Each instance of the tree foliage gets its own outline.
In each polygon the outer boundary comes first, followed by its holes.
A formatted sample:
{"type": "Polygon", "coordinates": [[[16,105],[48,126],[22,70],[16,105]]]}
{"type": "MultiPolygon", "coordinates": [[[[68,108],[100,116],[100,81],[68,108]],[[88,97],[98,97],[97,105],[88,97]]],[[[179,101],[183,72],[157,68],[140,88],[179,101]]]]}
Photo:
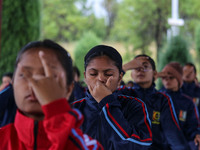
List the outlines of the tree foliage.
{"type": "Polygon", "coordinates": [[[195,37],[195,29],[198,23],[199,23],[200,13],[200,1],[198,0],[182,0],[180,1],[179,2],[180,7],[179,10],[180,14],[179,16],[184,19],[185,22],[184,27],[184,31],[187,36],[190,36],[193,41],[195,37]]]}
{"type": "MultiPolygon", "coordinates": [[[[114,39],[124,41],[130,45],[134,45],[134,50],[137,49],[141,50],[141,53],[145,53],[149,50],[149,46],[153,41],[156,44],[157,58],[160,51],[163,46],[166,36],[166,32],[170,27],[167,22],[168,18],[171,18],[171,0],[139,0],[141,1],[135,0],[122,0],[119,4],[119,9],[117,17],[114,28],[112,30],[111,35],[114,39]]],[[[185,20],[185,25],[182,27],[180,27],[181,33],[189,37],[192,41],[194,38],[194,30],[196,25],[199,20],[200,14],[200,9],[198,9],[200,6],[200,0],[180,0],[179,3],[179,16],[185,20]]]]}
{"type": "Polygon", "coordinates": [[[106,34],[105,38],[107,39],[110,35],[111,30],[114,26],[114,23],[116,19],[118,10],[118,4],[117,0],[103,0],[102,3],[102,5],[106,13],[106,34]]]}
{"type": "Polygon", "coordinates": [[[197,66],[199,71],[200,71],[200,57],[199,59],[200,53],[200,25],[199,23],[196,27],[195,34],[195,40],[196,52],[196,56],[198,57],[196,57],[198,64],[197,66]]]}
{"type": "Polygon", "coordinates": [[[123,0],[120,6],[118,17],[116,20],[115,27],[113,30],[113,34],[116,34],[117,38],[120,39],[124,40],[130,43],[131,44],[133,44],[135,49],[141,49],[142,53],[146,53],[148,51],[148,47],[154,40],[156,43],[157,49],[161,48],[163,36],[164,37],[165,37],[167,28],[167,19],[169,15],[170,7],[170,3],[169,1],[159,0],[139,0],[141,1],[133,0],[123,0]]]}
{"type": "Polygon", "coordinates": [[[160,56],[161,58],[159,64],[159,70],[161,70],[164,66],[170,62],[174,61],[178,62],[183,65],[187,62],[191,61],[191,56],[189,52],[188,42],[181,36],[174,36],[176,37],[172,37],[170,41],[167,44],[165,48],[161,54],[160,52],[160,56]]]}
{"type": "Polygon", "coordinates": [[[20,49],[23,46],[29,42],[34,40],[38,40],[40,33],[40,4],[39,0],[30,1],[24,0],[17,1],[15,0],[6,0],[4,1],[3,2],[2,23],[1,49],[0,62],[0,77],[3,73],[8,72],[12,72],[14,68],[14,64],[16,57],[17,53],[20,49]]]}
{"type": "Polygon", "coordinates": [[[90,6],[88,9],[85,5],[86,1],[84,0],[69,0],[71,1],[65,0],[43,0],[43,26],[42,31],[43,38],[49,38],[56,41],[74,41],[80,39],[83,34],[86,30],[95,32],[99,37],[103,38],[105,35],[105,29],[104,20],[102,19],[98,19],[91,13],[90,6]],[[76,5],[78,2],[79,10],[76,5]]]}
{"type": "MultiPolygon", "coordinates": [[[[159,56],[160,56],[160,60],[158,64],[158,71],[161,71],[164,67],[167,64],[174,61],[177,62],[178,62],[182,65],[183,65],[187,62],[190,62],[191,60],[191,54],[190,56],[189,51],[188,42],[181,36],[176,36],[169,39],[171,40],[167,42],[165,46],[163,46],[162,51],[159,56]]],[[[160,89],[162,85],[162,84],[161,80],[160,79],[157,81],[158,89],[160,89]]]]}
{"type": "Polygon", "coordinates": [[[84,65],[84,57],[89,50],[93,47],[99,44],[100,44],[101,40],[92,32],[86,32],[81,39],[77,42],[76,47],[74,53],[74,65],[78,67],[80,71],[81,75],[81,79],[83,79],[84,65]]]}

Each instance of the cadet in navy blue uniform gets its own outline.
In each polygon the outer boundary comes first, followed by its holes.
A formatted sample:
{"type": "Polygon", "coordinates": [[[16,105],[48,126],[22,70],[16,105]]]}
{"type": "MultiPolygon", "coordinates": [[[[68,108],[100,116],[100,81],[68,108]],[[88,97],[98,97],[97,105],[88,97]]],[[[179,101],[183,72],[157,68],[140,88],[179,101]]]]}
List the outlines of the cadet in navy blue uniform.
{"type": "Polygon", "coordinates": [[[119,95],[116,90],[121,81],[123,75],[122,70],[122,59],[120,54],[113,47],[103,45],[99,45],[92,48],[86,55],[84,59],[85,65],[85,71],[84,73],[85,81],[88,87],[87,96],[84,98],[74,102],[73,106],[81,111],[85,118],[81,128],[85,134],[86,133],[92,137],[97,139],[103,145],[106,150],[139,150],[148,149],[152,142],[152,134],[150,124],[149,116],[146,108],[144,103],[140,99],[123,95],[119,95]]]}
{"type": "MultiPolygon", "coordinates": [[[[194,141],[195,141],[196,146],[200,141],[200,132],[198,129],[198,111],[195,105],[190,97],[182,93],[181,87],[183,82],[182,79],[182,73],[183,75],[182,66],[177,62],[171,62],[164,67],[160,75],[158,76],[162,77],[162,82],[164,87],[161,90],[161,91],[170,95],[173,101],[177,115],[179,120],[180,126],[188,142],[192,145],[194,145],[194,141]]],[[[192,149],[196,148],[193,146],[192,149]]]]}
{"type": "Polygon", "coordinates": [[[157,73],[155,63],[152,58],[146,55],[137,55],[134,59],[127,63],[123,65],[123,71],[132,70],[131,75],[135,83],[133,88],[126,89],[125,87],[121,87],[119,90],[123,93],[130,95],[138,96],[140,98],[145,102],[148,110],[152,125],[153,142],[150,149],[153,150],[188,150],[190,149],[188,144],[180,128],[174,107],[171,98],[165,94],[157,91],[155,87],[154,81],[157,73]]]}
{"type": "Polygon", "coordinates": [[[86,88],[82,86],[81,82],[80,81],[80,73],[79,69],[75,66],[73,68],[74,84],[73,92],[72,93],[69,100],[69,103],[71,103],[75,101],[84,97],[85,97],[86,88]]]}
{"type": "Polygon", "coordinates": [[[0,127],[2,127],[10,123],[14,122],[14,120],[17,108],[14,98],[13,93],[13,89],[12,84],[9,84],[9,85],[5,87],[1,92],[0,90],[0,127]]]}
{"type": "Polygon", "coordinates": [[[184,80],[182,88],[183,93],[185,93],[185,94],[190,96],[191,98],[192,96],[193,101],[196,105],[198,108],[199,113],[200,111],[200,85],[198,83],[196,76],[196,68],[194,64],[192,63],[186,63],[183,68],[183,82],[184,80]]]}

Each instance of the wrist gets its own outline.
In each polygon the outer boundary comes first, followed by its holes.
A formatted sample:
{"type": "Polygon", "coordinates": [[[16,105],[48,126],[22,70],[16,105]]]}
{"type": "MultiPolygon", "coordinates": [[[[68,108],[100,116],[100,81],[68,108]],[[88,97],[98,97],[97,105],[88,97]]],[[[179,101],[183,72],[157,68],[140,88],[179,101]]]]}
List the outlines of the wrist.
{"type": "Polygon", "coordinates": [[[58,99],[54,101],[52,101],[52,102],[42,106],[43,111],[45,115],[45,118],[49,118],[51,117],[59,114],[68,112],[71,108],[66,98],[60,98],[62,99],[58,99]]]}

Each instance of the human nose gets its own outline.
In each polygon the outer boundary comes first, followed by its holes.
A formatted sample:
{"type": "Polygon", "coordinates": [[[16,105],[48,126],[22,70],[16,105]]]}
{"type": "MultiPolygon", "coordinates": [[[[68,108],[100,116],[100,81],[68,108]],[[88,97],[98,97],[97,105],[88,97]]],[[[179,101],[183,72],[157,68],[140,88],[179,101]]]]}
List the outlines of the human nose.
{"type": "Polygon", "coordinates": [[[106,76],[105,78],[104,74],[99,74],[98,76],[98,80],[102,82],[103,83],[107,82],[106,81],[106,76]]]}
{"type": "Polygon", "coordinates": [[[144,72],[146,70],[142,67],[139,67],[134,69],[139,72],[142,71],[144,72]]]}

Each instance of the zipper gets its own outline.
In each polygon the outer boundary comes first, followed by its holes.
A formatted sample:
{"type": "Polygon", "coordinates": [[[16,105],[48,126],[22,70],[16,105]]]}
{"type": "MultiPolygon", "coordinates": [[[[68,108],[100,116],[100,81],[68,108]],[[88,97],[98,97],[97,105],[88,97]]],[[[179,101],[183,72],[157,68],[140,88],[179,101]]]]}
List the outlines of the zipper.
{"type": "Polygon", "coordinates": [[[34,150],[37,150],[37,141],[38,127],[38,121],[34,121],[34,131],[33,129],[34,137],[34,150]]]}

